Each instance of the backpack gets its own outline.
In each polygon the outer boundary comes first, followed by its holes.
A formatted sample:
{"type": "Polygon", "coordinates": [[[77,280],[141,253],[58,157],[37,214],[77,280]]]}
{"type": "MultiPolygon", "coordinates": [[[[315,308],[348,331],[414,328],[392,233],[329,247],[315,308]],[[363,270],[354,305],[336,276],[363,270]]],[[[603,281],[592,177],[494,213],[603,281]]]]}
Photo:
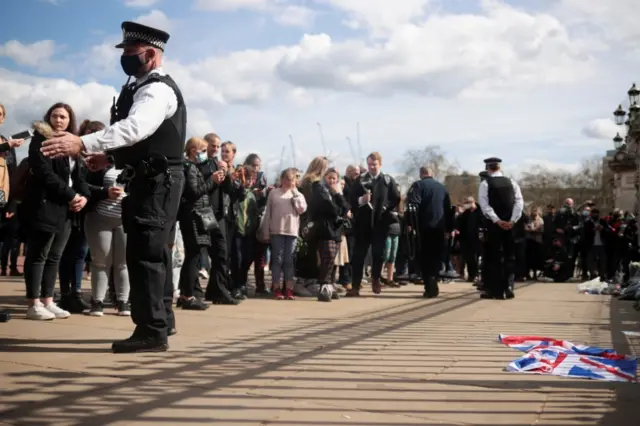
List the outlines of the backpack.
{"type": "Polygon", "coordinates": [[[18,201],[22,201],[26,190],[27,184],[32,174],[31,170],[29,165],[28,158],[24,158],[19,164],[17,168],[14,173],[11,184],[11,193],[12,199],[18,201]]]}

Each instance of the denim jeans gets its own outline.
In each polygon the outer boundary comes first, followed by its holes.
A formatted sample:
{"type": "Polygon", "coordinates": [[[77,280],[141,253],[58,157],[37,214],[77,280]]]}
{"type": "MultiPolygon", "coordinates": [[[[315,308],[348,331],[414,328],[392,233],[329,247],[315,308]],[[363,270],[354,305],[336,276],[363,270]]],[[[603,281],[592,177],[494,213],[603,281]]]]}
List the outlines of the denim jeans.
{"type": "Polygon", "coordinates": [[[88,250],[88,245],[84,230],[82,227],[73,226],[71,230],[67,244],[60,260],[59,270],[60,290],[63,295],[70,294],[79,294],[81,290],[82,281],[84,273],[85,260],[88,250]]]}
{"type": "Polygon", "coordinates": [[[31,231],[28,239],[29,249],[25,261],[25,282],[27,299],[48,298],[53,296],[56,278],[61,257],[68,239],[70,231],[70,224],[68,221],[62,229],[55,233],[37,230],[31,231]]]}

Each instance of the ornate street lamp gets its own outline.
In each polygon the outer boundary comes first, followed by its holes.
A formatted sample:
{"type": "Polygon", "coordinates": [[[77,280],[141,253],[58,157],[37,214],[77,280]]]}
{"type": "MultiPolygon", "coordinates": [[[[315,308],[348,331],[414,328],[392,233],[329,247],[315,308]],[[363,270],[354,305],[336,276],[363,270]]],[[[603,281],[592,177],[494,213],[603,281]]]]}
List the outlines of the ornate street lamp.
{"type": "Polygon", "coordinates": [[[615,123],[618,125],[623,125],[625,122],[626,111],[622,108],[622,105],[619,105],[617,109],[615,110],[613,114],[615,118],[615,123]]]}
{"type": "Polygon", "coordinates": [[[634,82],[632,86],[629,90],[628,93],[630,104],[631,105],[635,104],[640,103],[640,90],[637,88],[635,83],[634,82]]]}
{"type": "Polygon", "coordinates": [[[614,138],[613,137],[614,147],[617,151],[618,150],[622,147],[624,140],[618,132],[614,138]]]}

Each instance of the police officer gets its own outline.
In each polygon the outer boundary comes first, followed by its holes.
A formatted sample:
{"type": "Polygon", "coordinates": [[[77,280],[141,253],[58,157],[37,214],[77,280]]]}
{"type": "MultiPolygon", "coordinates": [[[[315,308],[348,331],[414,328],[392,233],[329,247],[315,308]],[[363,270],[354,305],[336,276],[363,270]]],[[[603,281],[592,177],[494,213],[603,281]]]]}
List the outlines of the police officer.
{"type": "Polygon", "coordinates": [[[417,210],[417,229],[419,234],[420,248],[420,263],[422,270],[422,277],[424,281],[424,298],[435,298],[439,295],[438,279],[440,266],[444,256],[445,246],[454,226],[454,218],[449,193],[443,184],[433,179],[431,170],[427,167],[421,167],[420,172],[421,179],[410,186],[407,196],[407,201],[410,207],[417,210]]]}
{"type": "Polygon", "coordinates": [[[128,195],[122,202],[123,225],[127,234],[127,264],[131,280],[131,307],[132,319],[136,326],[132,336],[125,340],[112,343],[113,353],[166,351],[168,347],[168,336],[176,333],[172,308],[172,279],[171,258],[169,249],[170,235],[175,224],[184,178],[182,167],[187,115],[186,107],[181,92],[172,78],[164,73],[161,66],[164,49],[170,35],[165,32],[133,22],[123,22],[123,41],[115,47],[123,49],[121,63],[123,70],[130,78],[135,76],[135,82],[124,86],[117,103],[112,108],[112,125],[103,131],[80,137],[67,133],[59,133],[43,143],[42,154],[52,157],[84,155],[90,169],[104,168],[111,161],[115,161],[116,167],[126,169],[120,177],[126,184],[128,195]]]}
{"type": "Polygon", "coordinates": [[[484,215],[488,220],[485,238],[485,258],[483,262],[484,293],[480,296],[485,299],[510,299],[514,297],[515,247],[513,232],[513,227],[520,218],[524,207],[523,199],[519,185],[513,180],[504,176],[501,171],[501,159],[493,157],[484,160],[489,177],[479,185],[479,204],[484,215]]]}

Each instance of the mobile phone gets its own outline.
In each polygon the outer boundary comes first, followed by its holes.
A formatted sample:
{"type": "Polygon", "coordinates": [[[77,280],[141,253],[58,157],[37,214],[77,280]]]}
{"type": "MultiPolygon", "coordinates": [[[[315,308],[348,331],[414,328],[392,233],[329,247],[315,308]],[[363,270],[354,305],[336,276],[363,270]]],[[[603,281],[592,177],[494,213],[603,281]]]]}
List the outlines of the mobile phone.
{"type": "Polygon", "coordinates": [[[28,139],[32,138],[34,134],[32,130],[28,130],[21,132],[13,135],[12,134],[11,139],[28,139]]]}

